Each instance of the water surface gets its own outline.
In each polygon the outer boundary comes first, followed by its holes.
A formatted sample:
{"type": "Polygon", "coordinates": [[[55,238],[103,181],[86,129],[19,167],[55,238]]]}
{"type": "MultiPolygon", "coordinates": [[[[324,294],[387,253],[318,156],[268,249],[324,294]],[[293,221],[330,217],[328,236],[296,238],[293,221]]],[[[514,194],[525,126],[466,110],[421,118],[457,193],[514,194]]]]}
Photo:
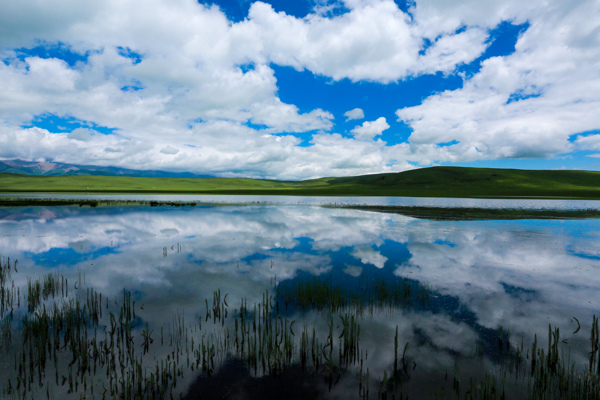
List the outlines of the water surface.
{"type": "MultiPolygon", "coordinates": [[[[393,344],[397,328],[401,350],[409,342],[402,388],[415,397],[428,397],[436,384],[448,385],[447,376],[459,368],[461,376],[479,376],[499,368],[498,329],[510,331],[512,347],[530,346],[535,336],[544,344],[548,337],[548,324],[560,328],[564,349],[569,352],[571,361],[583,369],[588,362],[590,322],[600,312],[600,220],[437,221],[394,214],[320,206],[324,204],[425,205],[464,207],[598,208],[598,203],[549,200],[482,200],[387,198],[291,198],[267,196],[201,196],[202,203],[215,202],[221,206],[171,207],[29,207],[0,209],[0,256],[18,260],[18,273],[11,274],[16,287],[27,287],[28,279],[54,272],[104,293],[105,298],[118,299],[126,289],[138,306],[134,332],[139,335],[147,322],[157,340],[159,329],[173,326],[174,317],[183,316],[189,324],[206,316],[205,299],[212,299],[215,291],[220,290],[232,310],[246,300],[247,304],[264,303],[264,292],[288,287],[316,276],[347,288],[357,288],[373,278],[391,281],[403,278],[412,286],[413,295],[411,303],[363,314],[360,320],[360,348],[367,353],[362,370],[369,368],[372,395],[385,373],[390,377],[394,362],[393,344]],[[258,204],[241,206],[221,204],[229,202],[258,204]],[[418,302],[417,293],[427,293],[427,297],[418,302]]],[[[241,397],[271,387],[274,393],[295,386],[291,393],[327,398],[358,398],[359,364],[342,367],[334,383],[291,367],[279,381],[265,381],[265,373],[252,371],[225,353],[211,375],[187,370],[176,386],[183,396],[192,398],[200,393],[226,394],[228,389],[241,397]]],[[[290,321],[296,320],[296,333],[305,327],[326,339],[329,317],[316,310],[302,310],[293,304],[280,304],[279,314],[290,321]]],[[[0,377],[14,372],[14,355],[0,356],[0,377]]],[[[169,351],[155,343],[153,357],[164,357],[169,351]]],[[[202,329],[218,331],[227,325],[210,325],[206,320],[202,329]]],[[[65,394],[64,387],[50,384],[51,391],[65,394]]],[[[120,199],[124,196],[102,196],[102,199],[120,199]]],[[[333,317],[339,333],[339,313],[333,317]]],[[[233,327],[230,316],[226,323],[233,327]]]]}
{"type": "Polygon", "coordinates": [[[451,208],[483,208],[506,209],[542,209],[565,210],[600,210],[600,200],[545,199],[533,198],[513,198],[509,197],[501,199],[414,197],[393,197],[365,196],[361,197],[341,196],[269,196],[247,195],[141,195],[125,194],[121,195],[75,194],[1,194],[4,198],[27,199],[95,200],[130,201],[139,201],[148,202],[152,201],[165,202],[220,204],[250,204],[254,203],[273,204],[343,205],[394,206],[408,206],[451,208]]]}

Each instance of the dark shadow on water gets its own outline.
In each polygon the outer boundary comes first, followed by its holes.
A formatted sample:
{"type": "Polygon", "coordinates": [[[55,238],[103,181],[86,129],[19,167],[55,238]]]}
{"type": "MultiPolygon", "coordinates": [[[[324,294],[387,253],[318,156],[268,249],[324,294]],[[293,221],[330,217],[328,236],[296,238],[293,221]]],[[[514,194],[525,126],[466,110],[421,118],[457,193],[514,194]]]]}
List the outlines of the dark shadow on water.
{"type": "Polygon", "coordinates": [[[271,376],[253,377],[243,361],[236,359],[228,359],[218,371],[210,376],[200,376],[196,381],[192,383],[183,399],[189,400],[204,399],[233,399],[240,400],[245,399],[278,400],[282,399],[293,400],[317,399],[324,396],[323,390],[327,386],[319,384],[318,380],[324,377],[314,377],[309,373],[303,371],[299,365],[288,368],[281,376],[271,376]]]}

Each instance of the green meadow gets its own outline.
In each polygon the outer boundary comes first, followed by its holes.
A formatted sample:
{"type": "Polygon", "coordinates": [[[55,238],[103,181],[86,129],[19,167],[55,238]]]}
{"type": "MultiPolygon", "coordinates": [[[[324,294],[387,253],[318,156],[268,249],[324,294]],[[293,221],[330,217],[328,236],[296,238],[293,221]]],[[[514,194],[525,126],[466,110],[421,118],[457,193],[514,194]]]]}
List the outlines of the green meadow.
{"type": "Polygon", "coordinates": [[[600,171],[526,170],[453,167],[432,167],[402,172],[349,177],[324,178],[301,181],[287,181],[235,178],[215,178],[193,179],[98,176],[33,176],[10,174],[0,174],[0,193],[98,193],[214,194],[344,196],[403,196],[426,197],[477,197],[500,198],[506,197],[573,198],[600,199],[600,171]]]}

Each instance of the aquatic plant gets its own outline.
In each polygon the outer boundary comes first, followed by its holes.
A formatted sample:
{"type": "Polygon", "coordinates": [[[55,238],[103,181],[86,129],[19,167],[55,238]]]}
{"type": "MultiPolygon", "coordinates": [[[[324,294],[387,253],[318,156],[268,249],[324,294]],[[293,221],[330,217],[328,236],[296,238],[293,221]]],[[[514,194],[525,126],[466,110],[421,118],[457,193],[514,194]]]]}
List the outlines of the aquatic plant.
{"type": "Polygon", "coordinates": [[[278,291],[278,297],[285,306],[292,305],[303,311],[318,310],[334,313],[349,309],[358,315],[386,309],[406,308],[425,305],[429,302],[431,294],[431,287],[406,278],[397,277],[387,278],[365,274],[361,277],[357,286],[353,287],[347,287],[339,285],[335,285],[329,276],[321,277],[315,276],[308,279],[296,281],[287,285],[281,285],[278,291]]]}
{"type": "MultiPolygon", "coordinates": [[[[4,360],[10,360],[14,371],[2,376],[0,397],[8,399],[72,397],[83,398],[159,399],[177,397],[187,390],[181,382],[193,375],[212,376],[227,359],[236,359],[243,363],[254,376],[283,376],[289,370],[299,366],[306,375],[325,379],[331,391],[343,374],[354,374],[357,385],[357,397],[406,398],[405,385],[421,360],[408,342],[403,342],[397,324],[392,342],[379,344],[393,350],[393,364],[383,369],[382,375],[376,377],[368,362],[368,350],[361,341],[361,321],[392,308],[414,307],[429,299],[432,289],[403,278],[387,281],[377,277],[365,277],[355,289],[344,289],[333,284],[330,277],[314,278],[286,286],[274,280],[274,289],[263,292],[261,300],[250,305],[245,297],[233,308],[228,294],[217,289],[198,306],[198,315],[190,320],[182,313],[175,314],[169,324],[156,326],[144,320],[144,306],[138,306],[128,290],[111,300],[85,283],[85,275],[80,272],[74,284],[56,272],[28,280],[23,291],[15,287],[12,277],[17,271],[17,263],[3,258],[0,263],[0,285],[1,291],[0,348],[4,360]],[[284,312],[286,304],[296,306],[305,312],[315,310],[322,314],[325,330],[292,318],[284,312]]],[[[600,399],[600,355],[598,318],[594,315],[590,337],[591,347],[589,369],[580,370],[564,358],[559,327],[548,326],[548,343],[546,349],[539,345],[535,336],[531,348],[512,342],[510,332],[500,327],[494,336],[499,354],[497,369],[479,379],[462,375],[459,366],[455,364],[452,380],[440,382],[438,388],[431,387],[434,398],[502,399],[511,394],[526,399],[600,399]]],[[[484,348],[478,340],[475,353],[484,358],[484,348]]]]}

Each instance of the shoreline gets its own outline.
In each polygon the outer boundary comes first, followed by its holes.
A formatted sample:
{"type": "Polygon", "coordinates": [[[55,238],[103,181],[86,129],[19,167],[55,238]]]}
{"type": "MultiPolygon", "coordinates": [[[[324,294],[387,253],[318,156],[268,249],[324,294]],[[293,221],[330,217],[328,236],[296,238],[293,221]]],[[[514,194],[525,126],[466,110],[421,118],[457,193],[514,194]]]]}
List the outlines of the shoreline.
{"type": "MultiPolygon", "coordinates": [[[[370,212],[398,214],[413,218],[421,219],[455,221],[500,220],[549,219],[600,219],[600,208],[572,209],[548,208],[491,207],[473,207],[405,205],[378,205],[339,203],[312,204],[298,203],[295,205],[304,205],[328,208],[356,210],[370,212]]],[[[245,206],[290,205],[286,203],[275,203],[267,201],[243,201],[237,202],[215,201],[187,201],[150,199],[146,200],[138,199],[96,199],[24,198],[10,198],[0,196],[0,208],[51,207],[175,207],[220,207],[227,206],[234,207],[245,206]]]]}

